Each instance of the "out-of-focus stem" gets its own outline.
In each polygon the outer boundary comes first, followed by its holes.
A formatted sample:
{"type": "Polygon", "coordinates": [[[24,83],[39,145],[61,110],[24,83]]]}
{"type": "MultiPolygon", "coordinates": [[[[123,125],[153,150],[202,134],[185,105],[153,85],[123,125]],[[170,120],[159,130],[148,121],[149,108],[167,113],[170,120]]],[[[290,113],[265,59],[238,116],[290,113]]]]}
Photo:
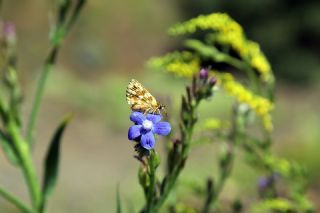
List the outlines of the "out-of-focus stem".
{"type": "MultiPolygon", "coordinates": [[[[149,169],[150,185],[148,189],[147,196],[146,195],[147,200],[146,209],[146,213],[151,213],[153,212],[152,209],[154,202],[155,196],[154,198],[156,183],[156,178],[155,171],[156,171],[154,159],[154,154],[156,153],[151,153],[151,155],[149,159],[148,166],[149,164],[149,169]]],[[[153,149],[152,152],[154,152],[153,149]]]]}
{"type": "Polygon", "coordinates": [[[16,197],[4,189],[0,187],[0,196],[1,196],[8,201],[18,208],[21,212],[26,213],[32,213],[32,211],[22,202],[16,197]]]}
{"type": "Polygon", "coordinates": [[[21,167],[25,180],[27,184],[33,208],[35,212],[38,212],[40,208],[41,202],[41,191],[36,174],[32,161],[30,153],[30,149],[28,145],[24,139],[21,136],[19,129],[18,129],[16,124],[14,123],[12,119],[11,118],[8,124],[8,131],[12,137],[13,142],[21,161],[21,167]]]}
{"type": "Polygon", "coordinates": [[[208,193],[208,194],[201,212],[203,213],[207,213],[210,211],[210,207],[216,202],[219,197],[222,190],[224,186],[226,181],[230,175],[231,171],[232,171],[233,163],[234,156],[232,154],[229,164],[228,169],[224,171],[220,174],[219,178],[216,184],[215,184],[213,193],[208,193]]]}
{"type": "Polygon", "coordinates": [[[34,130],[41,103],[44,93],[45,86],[48,78],[49,73],[50,73],[54,66],[56,59],[57,54],[59,50],[60,44],[65,34],[65,32],[64,28],[58,28],[55,32],[52,41],[53,45],[48,55],[42,71],[38,82],[37,85],[35,97],[32,106],[27,128],[27,141],[32,148],[33,140],[34,130]]]}
{"type": "MultiPolygon", "coordinates": [[[[32,147],[34,130],[38,114],[44,92],[44,90],[47,80],[49,74],[53,68],[55,63],[57,54],[59,50],[60,45],[62,41],[66,35],[70,30],[78,18],[81,11],[83,7],[87,0],[78,0],[71,15],[69,20],[61,20],[54,32],[52,40],[52,47],[47,58],[39,79],[36,90],[36,94],[32,106],[32,108],[27,128],[27,141],[32,147]]],[[[63,17],[66,19],[66,16],[63,17]]]]}
{"type": "Polygon", "coordinates": [[[44,92],[45,85],[48,77],[48,75],[52,68],[52,64],[46,64],[42,72],[41,73],[39,81],[37,86],[35,98],[33,102],[32,109],[29,120],[28,124],[27,135],[27,139],[28,143],[32,146],[33,142],[34,129],[36,124],[36,119],[39,112],[39,110],[44,92]]]}

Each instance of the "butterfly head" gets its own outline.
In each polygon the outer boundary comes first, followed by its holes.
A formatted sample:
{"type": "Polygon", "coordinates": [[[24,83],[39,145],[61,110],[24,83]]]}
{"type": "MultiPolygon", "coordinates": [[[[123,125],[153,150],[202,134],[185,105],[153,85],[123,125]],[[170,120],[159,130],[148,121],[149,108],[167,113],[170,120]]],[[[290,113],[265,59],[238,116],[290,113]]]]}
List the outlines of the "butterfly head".
{"type": "Polygon", "coordinates": [[[166,114],[167,114],[166,110],[166,106],[160,103],[159,104],[158,109],[160,114],[160,111],[164,111],[165,113],[166,114]]]}
{"type": "Polygon", "coordinates": [[[159,105],[159,110],[165,110],[166,107],[164,106],[166,105],[160,104],[159,105]]]}

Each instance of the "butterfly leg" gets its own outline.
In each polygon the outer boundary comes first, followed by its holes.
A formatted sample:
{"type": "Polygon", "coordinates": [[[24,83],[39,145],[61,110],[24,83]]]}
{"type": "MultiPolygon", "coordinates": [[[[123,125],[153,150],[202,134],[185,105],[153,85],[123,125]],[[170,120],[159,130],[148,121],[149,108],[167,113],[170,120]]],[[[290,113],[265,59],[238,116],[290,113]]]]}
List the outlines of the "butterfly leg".
{"type": "Polygon", "coordinates": [[[152,113],[152,108],[147,108],[144,112],[145,117],[146,115],[152,113]]]}

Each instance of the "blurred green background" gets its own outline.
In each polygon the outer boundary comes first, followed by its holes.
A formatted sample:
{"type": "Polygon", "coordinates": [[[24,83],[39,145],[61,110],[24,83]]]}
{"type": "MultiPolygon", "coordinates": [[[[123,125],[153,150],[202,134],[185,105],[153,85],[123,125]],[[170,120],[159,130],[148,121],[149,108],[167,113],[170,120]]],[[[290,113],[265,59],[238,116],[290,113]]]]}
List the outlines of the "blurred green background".
{"type": "MultiPolygon", "coordinates": [[[[212,1],[206,0],[188,1],[182,0],[136,1],[124,0],[114,1],[90,0],[86,6],[78,22],[63,44],[58,60],[57,68],[50,77],[39,121],[37,142],[34,157],[39,173],[42,174],[42,160],[54,129],[64,114],[73,111],[76,115],[65,135],[62,150],[61,170],[57,189],[49,203],[49,212],[65,213],[70,212],[114,212],[116,185],[119,184],[122,198],[128,208],[139,210],[143,197],[136,176],[138,164],[133,158],[133,145],[127,139],[127,129],[130,124],[128,117],[130,111],[125,101],[125,88],[132,77],[138,79],[157,97],[171,103],[168,110],[175,118],[181,93],[186,82],[145,68],[145,62],[152,56],[160,55],[176,46],[177,40],[166,36],[166,30],[173,24],[203,13],[226,12],[243,26],[249,38],[258,42],[271,62],[278,80],[275,112],[274,151],[280,155],[304,164],[309,170],[310,185],[308,196],[319,208],[320,194],[320,154],[320,115],[319,111],[320,99],[320,2],[315,0],[300,1],[296,0],[246,0],[212,1]]],[[[18,67],[24,95],[25,106],[23,110],[26,119],[30,111],[30,105],[34,94],[36,82],[49,46],[48,38],[49,24],[53,17],[53,1],[34,0],[30,1],[12,0],[4,0],[1,9],[2,20],[11,20],[16,24],[18,43],[18,67]]],[[[183,174],[182,182],[194,182],[202,184],[206,177],[215,175],[215,160],[221,147],[207,146],[194,150],[183,174]]],[[[256,182],[259,175],[240,162],[224,190],[224,197],[242,195],[244,190],[250,196],[256,196],[256,182]]],[[[27,200],[27,193],[20,173],[9,165],[1,151],[0,156],[0,183],[27,200]]],[[[229,101],[220,93],[211,102],[205,103],[201,110],[203,115],[227,115],[225,108],[229,101]]],[[[12,206],[0,199],[0,212],[17,212],[12,206]]],[[[162,150],[161,141],[157,145],[158,150],[162,150]]],[[[177,199],[186,199],[182,196],[177,199]]]]}

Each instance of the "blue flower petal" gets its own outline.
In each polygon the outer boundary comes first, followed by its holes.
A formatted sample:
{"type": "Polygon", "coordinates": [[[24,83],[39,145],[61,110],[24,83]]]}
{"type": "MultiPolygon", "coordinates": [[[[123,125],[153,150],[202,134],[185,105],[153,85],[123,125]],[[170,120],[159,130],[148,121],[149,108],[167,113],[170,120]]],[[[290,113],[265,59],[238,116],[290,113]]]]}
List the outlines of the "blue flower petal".
{"type": "Polygon", "coordinates": [[[159,135],[164,135],[164,136],[169,134],[171,130],[171,125],[167,122],[160,122],[154,125],[154,130],[153,128],[154,133],[158,134],[159,135]]]}
{"type": "Polygon", "coordinates": [[[134,111],[130,116],[130,120],[136,124],[137,124],[141,125],[146,118],[145,117],[143,114],[144,113],[134,111]]]}
{"type": "Polygon", "coordinates": [[[134,125],[130,127],[128,131],[128,138],[129,140],[133,140],[137,138],[141,135],[141,129],[142,125],[134,125]]]}
{"type": "Polygon", "coordinates": [[[159,122],[162,118],[163,117],[159,114],[147,114],[147,119],[153,122],[153,124],[155,124],[159,122]]]}
{"type": "Polygon", "coordinates": [[[153,134],[152,132],[148,132],[148,133],[142,135],[141,138],[141,146],[146,149],[149,150],[153,148],[154,148],[155,143],[155,139],[153,134]]]}

